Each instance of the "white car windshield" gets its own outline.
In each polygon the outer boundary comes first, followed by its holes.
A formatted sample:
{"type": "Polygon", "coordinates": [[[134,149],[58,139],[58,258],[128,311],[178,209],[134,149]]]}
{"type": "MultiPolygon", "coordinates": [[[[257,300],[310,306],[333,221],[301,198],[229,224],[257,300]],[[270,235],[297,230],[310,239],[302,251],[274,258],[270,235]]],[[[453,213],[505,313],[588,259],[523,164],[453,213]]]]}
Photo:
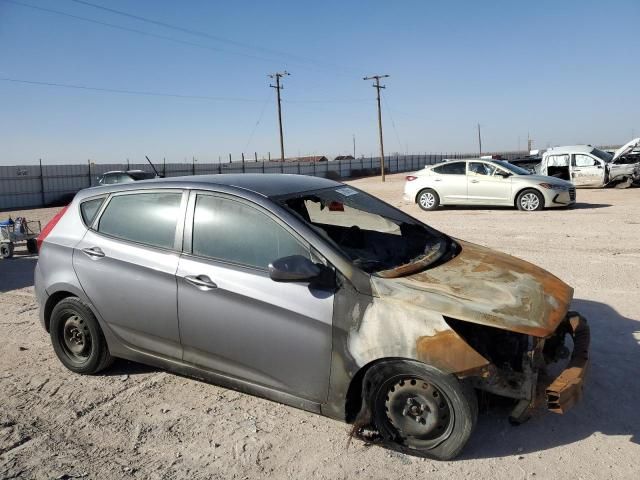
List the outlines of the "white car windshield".
{"type": "Polygon", "coordinates": [[[495,160],[494,163],[505,169],[506,169],[512,173],[519,175],[528,175],[532,174],[529,171],[503,160],[495,160]]]}
{"type": "Polygon", "coordinates": [[[613,155],[610,153],[601,150],[596,148],[594,148],[591,152],[591,154],[606,162],[611,162],[612,158],[613,160],[613,155]]]}

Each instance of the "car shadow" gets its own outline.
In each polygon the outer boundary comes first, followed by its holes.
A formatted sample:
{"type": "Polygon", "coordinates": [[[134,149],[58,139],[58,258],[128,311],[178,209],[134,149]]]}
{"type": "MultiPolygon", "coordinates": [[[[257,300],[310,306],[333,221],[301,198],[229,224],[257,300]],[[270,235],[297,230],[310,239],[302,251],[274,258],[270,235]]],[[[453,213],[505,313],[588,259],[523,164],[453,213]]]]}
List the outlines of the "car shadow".
{"type": "Polygon", "coordinates": [[[4,259],[0,260],[0,293],[6,292],[31,286],[34,284],[34,271],[38,256],[29,254],[19,255],[17,251],[15,255],[12,259],[4,259]]]}
{"type": "Polygon", "coordinates": [[[163,371],[165,370],[137,362],[136,362],[118,358],[116,358],[112,366],[99,374],[103,376],[121,376],[126,375],[133,376],[137,375],[163,371]]]}
{"type": "MultiPolygon", "coordinates": [[[[497,206],[475,205],[445,205],[438,207],[437,211],[448,211],[461,210],[476,211],[485,210],[508,211],[516,211],[517,209],[512,206],[497,206]]],[[[597,209],[610,207],[613,205],[609,204],[577,203],[573,205],[565,207],[556,207],[544,209],[544,211],[563,211],[581,209],[597,209]]]]}
{"type": "Polygon", "coordinates": [[[480,415],[477,427],[461,457],[466,459],[502,457],[546,450],[580,441],[597,433],[608,436],[627,436],[632,443],[640,444],[640,417],[637,400],[640,396],[640,382],[637,382],[637,366],[640,362],[640,321],[624,317],[608,305],[590,300],[576,299],[571,308],[580,312],[588,319],[591,331],[590,364],[582,400],[564,415],[558,415],[543,411],[538,412],[525,424],[512,427],[506,419],[513,404],[496,402],[480,415]]]}

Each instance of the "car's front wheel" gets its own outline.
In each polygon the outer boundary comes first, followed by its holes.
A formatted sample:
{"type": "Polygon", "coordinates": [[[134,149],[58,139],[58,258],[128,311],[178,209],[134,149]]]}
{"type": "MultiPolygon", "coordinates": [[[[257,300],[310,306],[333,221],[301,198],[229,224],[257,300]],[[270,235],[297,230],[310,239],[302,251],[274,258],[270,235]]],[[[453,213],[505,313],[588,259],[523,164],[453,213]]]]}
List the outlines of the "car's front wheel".
{"type": "Polygon", "coordinates": [[[79,299],[74,297],[69,297],[60,301],[52,310],[50,324],[50,336],[54,350],[59,359],[68,369],[77,373],[88,374],[94,374],[108,367],[112,362],[112,358],[109,352],[107,344],[98,322],[90,308],[79,299]]]}
{"type": "Polygon", "coordinates": [[[544,199],[543,195],[539,192],[533,189],[528,189],[521,192],[518,196],[516,201],[516,205],[519,210],[526,211],[536,211],[544,209],[544,199]]]}
{"type": "Polygon", "coordinates": [[[417,202],[420,208],[426,211],[431,211],[437,209],[440,203],[439,195],[432,189],[424,189],[419,192],[417,198],[417,202]]]}
{"type": "Polygon", "coordinates": [[[381,364],[369,377],[372,385],[369,391],[369,407],[373,413],[374,422],[379,432],[386,441],[394,442],[398,448],[406,453],[445,460],[453,458],[460,453],[470,436],[476,424],[478,410],[476,394],[473,388],[457,379],[454,375],[446,374],[431,366],[408,361],[381,364]]]}

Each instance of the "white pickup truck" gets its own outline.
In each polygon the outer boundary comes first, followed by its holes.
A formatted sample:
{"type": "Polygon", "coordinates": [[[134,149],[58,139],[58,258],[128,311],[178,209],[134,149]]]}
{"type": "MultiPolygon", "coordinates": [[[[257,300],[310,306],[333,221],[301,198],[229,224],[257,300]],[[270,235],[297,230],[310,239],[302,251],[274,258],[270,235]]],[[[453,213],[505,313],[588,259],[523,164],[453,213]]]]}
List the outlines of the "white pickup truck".
{"type": "Polygon", "coordinates": [[[564,179],[570,181],[577,187],[597,187],[614,186],[625,187],[640,182],[640,163],[636,157],[627,157],[627,155],[640,145],[640,138],[636,138],[617,150],[612,154],[588,145],[579,145],[556,147],[551,148],[545,151],[540,162],[532,166],[535,173],[564,179]]]}

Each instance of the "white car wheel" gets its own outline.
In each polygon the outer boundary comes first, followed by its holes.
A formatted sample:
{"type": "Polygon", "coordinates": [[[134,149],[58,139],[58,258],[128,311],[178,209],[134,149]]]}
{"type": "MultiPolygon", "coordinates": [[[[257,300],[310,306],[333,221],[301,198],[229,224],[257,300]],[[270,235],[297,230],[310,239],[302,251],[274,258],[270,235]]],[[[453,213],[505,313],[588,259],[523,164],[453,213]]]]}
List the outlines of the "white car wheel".
{"type": "Polygon", "coordinates": [[[420,208],[427,211],[434,210],[438,207],[440,202],[438,194],[434,191],[430,189],[425,189],[419,193],[418,198],[418,204],[420,208]]]}
{"type": "Polygon", "coordinates": [[[517,202],[517,206],[520,210],[527,211],[532,211],[541,210],[544,206],[544,200],[541,194],[533,190],[528,190],[521,193],[518,197],[517,202]]]}

